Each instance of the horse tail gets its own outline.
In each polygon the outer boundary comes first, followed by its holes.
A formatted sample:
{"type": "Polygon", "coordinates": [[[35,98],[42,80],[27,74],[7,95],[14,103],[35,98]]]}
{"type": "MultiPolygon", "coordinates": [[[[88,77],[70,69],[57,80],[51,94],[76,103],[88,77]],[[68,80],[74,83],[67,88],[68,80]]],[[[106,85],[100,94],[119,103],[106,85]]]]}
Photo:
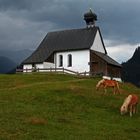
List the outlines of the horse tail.
{"type": "Polygon", "coordinates": [[[120,94],[121,94],[120,91],[119,83],[116,81],[116,86],[119,93],[120,94]]]}

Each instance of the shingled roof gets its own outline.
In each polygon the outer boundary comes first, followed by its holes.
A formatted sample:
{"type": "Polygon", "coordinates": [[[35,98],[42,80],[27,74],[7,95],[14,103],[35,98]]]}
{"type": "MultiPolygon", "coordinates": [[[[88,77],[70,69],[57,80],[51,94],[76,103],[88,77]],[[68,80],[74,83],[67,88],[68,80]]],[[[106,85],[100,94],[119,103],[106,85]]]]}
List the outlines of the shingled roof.
{"type": "MultiPolygon", "coordinates": [[[[41,63],[48,59],[49,56],[55,52],[60,51],[76,50],[89,49],[92,45],[94,41],[96,35],[97,29],[99,32],[101,36],[101,34],[99,28],[99,27],[94,26],[96,27],[90,28],[76,29],[60,31],[52,32],[48,33],[39,46],[35,52],[33,52],[31,56],[30,56],[25,60],[24,60],[22,64],[39,63],[41,63]]],[[[106,53],[105,45],[104,47],[103,39],[102,42],[106,53]]],[[[102,40],[102,37],[101,38],[102,40]]]]}
{"type": "Polygon", "coordinates": [[[117,62],[110,57],[106,54],[100,52],[94,51],[95,54],[107,62],[108,64],[120,67],[122,67],[122,65],[117,62]]]}

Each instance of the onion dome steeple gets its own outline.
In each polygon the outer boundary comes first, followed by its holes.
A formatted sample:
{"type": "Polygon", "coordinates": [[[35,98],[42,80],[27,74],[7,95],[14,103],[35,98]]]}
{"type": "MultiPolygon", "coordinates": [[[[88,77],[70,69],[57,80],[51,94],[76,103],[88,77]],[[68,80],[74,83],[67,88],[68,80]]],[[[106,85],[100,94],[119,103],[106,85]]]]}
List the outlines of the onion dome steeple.
{"type": "Polygon", "coordinates": [[[94,14],[90,8],[89,12],[85,13],[84,15],[84,19],[86,22],[88,28],[96,26],[95,25],[95,21],[97,21],[97,15],[95,13],[94,14]]]}

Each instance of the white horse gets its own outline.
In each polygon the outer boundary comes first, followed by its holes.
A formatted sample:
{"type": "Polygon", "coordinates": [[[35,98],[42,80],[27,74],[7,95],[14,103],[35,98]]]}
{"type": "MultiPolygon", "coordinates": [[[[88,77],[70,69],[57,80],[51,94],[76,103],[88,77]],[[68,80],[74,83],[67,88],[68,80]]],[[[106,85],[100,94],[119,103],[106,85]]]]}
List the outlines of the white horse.
{"type": "Polygon", "coordinates": [[[128,110],[131,118],[133,113],[134,115],[137,111],[138,97],[137,95],[130,95],[127,97],[126,98],[124,101],[123,105],[121,106],[120,111],[121,115],[122,115],[128,112],[128,110]]]}

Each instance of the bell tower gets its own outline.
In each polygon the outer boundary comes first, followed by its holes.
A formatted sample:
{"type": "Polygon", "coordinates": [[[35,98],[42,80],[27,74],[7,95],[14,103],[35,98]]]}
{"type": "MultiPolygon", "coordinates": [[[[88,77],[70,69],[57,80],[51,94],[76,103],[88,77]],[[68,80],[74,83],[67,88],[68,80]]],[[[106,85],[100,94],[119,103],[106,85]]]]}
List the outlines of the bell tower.
{"type": "Polygon", "coordinates": [[[89,28],[96,26],[95,25],[95,21],[97,21],[97,15],[95,13],[94,14],[90,8],[89,12],[88,12],[84,14],[84,19],[86,23],[88,29],[89,28]]]}

